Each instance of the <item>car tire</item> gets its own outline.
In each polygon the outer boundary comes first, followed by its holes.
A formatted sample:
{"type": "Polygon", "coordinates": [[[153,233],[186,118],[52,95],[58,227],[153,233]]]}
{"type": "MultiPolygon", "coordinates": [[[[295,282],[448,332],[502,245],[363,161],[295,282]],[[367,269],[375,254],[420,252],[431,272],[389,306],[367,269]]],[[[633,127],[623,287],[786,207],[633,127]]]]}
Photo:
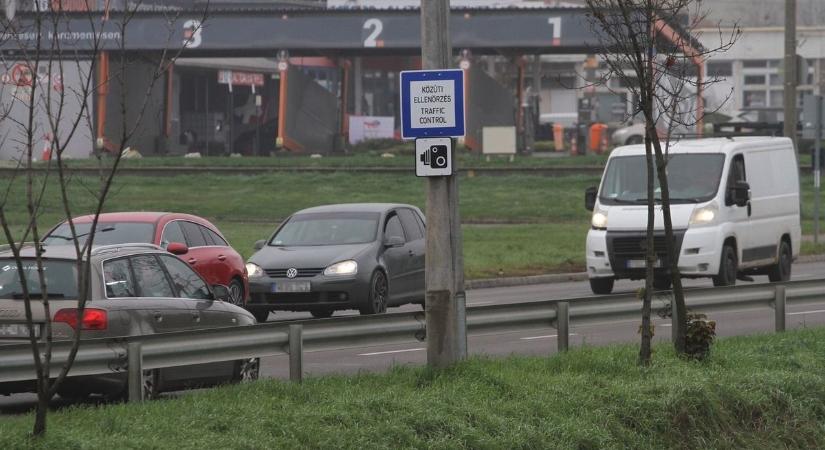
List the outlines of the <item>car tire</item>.
{"type": "MultiPolygon", "coordinates": [[[[160,387],[159,383],[160,379],[160,373],[158,369],[151,370],[144,370],[142,378],[143,386],[143,401],[156,399],[160,393],[160,387]]],[[[113,395],[107,395],[103,397],[109,401],[129,401],[129,387],[127,383],[121,391],[113,395]]]]}
{"type": "Polygon", "coordinates": [[[661,291],[666,291],[671,289],[672,281],[671,277],[669,275],[663,276],[654,276],[653,284],[654,290],[661,291]]]}
{"type": "Polygon", "coordinates": [[[314,318],[319,319],[328,318],[332,316],[334,312],[334,310],[330,309],[312,309],[314,310],[310,310],[310,313],[314,318]]]}
{"type": "Polygon", "coordinates": [[[591,290],[594,294],[599,295],[606,295],[611,294],[614,286],[615,278],[593,278],[589,279],[591,290]]]}
{"type": "Polygon", "coordinates": [[[789,281],[791,277],[792,259],[792,250],[790,244],[784,240],[780,243],[779,250],[779,259],[778,263],[770,267],[768,274],[770,282],[780,282],[789,281]]]}
{"type": "Polygon", "coordinates": [[[249,310],[255,319],[257,323],[265,323],[271,311],[266,309],[260,309],[254,308],[256,309],[249,310]]]}
{"type": "Polygon", "coordinates": [[[633,135],[628,138],[625,143],[627,145],[631,145],[640,144],[644,142],[644,140],[642,136],[637,135],[633,135]]]}
{"type": "Polygon", "coordinates": [[[366,306],[359,308],[360,315],[368,315],[385,313],[387,309],[388,299],[388,284],[387,277],[383,271],[379,270],[374,272],[370,282],[370,288],[368,298],[368,302],[366,306]]]}
{"type": "Polygon", "coordinates": [[[715,287],[731,286],[735,285],[738,268],[738,261],[735,249],[730,245],[726,244],[722,250],[719,271],[717,275],[713,277],[713,283],[715,287]]]}
{"type": "Polygon", "coordinates": [[[228,286],[228,290],[230,294],[230,303],[231,303],[237,306],[243,307],[245,303],[245,296],[244,287],[242,282],[236,278],[233,278],[228,286]]]}
{"type": "Polygon", "coordinates": [[[258,379],[260,375],[260,358],[249,358],[247,359],[239,360],[235,362],[235,369],[233,378],[233,382],[238,383],[242,383],[254,381],[258,379]]]}

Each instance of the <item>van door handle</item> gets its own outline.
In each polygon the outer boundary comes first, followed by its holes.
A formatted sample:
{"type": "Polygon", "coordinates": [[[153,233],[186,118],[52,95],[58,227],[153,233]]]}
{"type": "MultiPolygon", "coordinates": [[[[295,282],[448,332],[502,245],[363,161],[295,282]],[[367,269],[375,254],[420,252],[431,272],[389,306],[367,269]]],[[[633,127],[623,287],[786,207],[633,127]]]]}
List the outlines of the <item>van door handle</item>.
{"type": "Polygon", "coordinates": [[[749,202],[748,201],[747,208],[748,217],[751,217],[752,213],[752,204],[749,202]]]}
{"type": "Polygon", "coordinates": [[[154,313],[153,311],[153,316],[156,322],[160,322],[163,320],[163,316],[161,312],[155,311],[154,313]]]}
{"type": "Polygon", "coordinates": [[[199,313],[195,312],[193,313],[192,314],[192,318],[194,322],[198,322],[200,321],[200,317],[199,313]]]}
{"type": "Polygon", "coordinates": [[[224,255],[220,255],[216,258],[220,261],[224,261],[226,260],[226,256],[224,255]]]}
{"type": "Polygon", "coordinates": [[[189,264],[193,265],[197,263],[198,261],[198,260],[194,258],[190,258],[188,261],[189,264]]]}

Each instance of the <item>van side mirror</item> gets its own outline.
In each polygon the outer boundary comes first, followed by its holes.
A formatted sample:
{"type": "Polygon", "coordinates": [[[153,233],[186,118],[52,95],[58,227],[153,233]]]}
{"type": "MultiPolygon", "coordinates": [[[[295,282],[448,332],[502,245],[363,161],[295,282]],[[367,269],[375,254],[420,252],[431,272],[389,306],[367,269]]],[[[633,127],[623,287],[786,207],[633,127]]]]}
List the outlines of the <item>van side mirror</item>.
{"type": "Polygon", "coordinates": [[[737,181],[734,185],[732,189],[732,194],[733,202],[736,206],[743,207],[747,205],[750,200],[751,193],[749,183],[742,181],[737,181]]]}
{"type": "Polygon", "coordinates": [[[588,187],[585,192],[585,208],[589,211],[593,211],[595,207],[598,189],[597,187],[588,187]]]}
{"type": "Polygon", "coordinates": [[[266,244],[266,241],[264,240],[257,240],[254,244],[254,250],[259,251],[257,250],[261,250],[266,244]]]}

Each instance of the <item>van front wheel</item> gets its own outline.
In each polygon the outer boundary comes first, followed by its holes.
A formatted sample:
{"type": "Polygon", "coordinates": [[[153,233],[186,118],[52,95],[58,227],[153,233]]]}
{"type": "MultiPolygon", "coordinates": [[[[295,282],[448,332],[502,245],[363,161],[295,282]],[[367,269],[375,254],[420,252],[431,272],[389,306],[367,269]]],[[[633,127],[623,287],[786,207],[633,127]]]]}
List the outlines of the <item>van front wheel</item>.
{"type": "Polygon", "coordinates": [[[598,295],[607,295],[611,293],[613,289],[614,283],[614,278],[591,278],[589,280],[592,292],[598,295]]]}
{"type": "Polygon", "coordinates": [[[768,273],[770,282],[780,282],[789,281],[791,277],[792,251],[788,242],[783,240],[780,245],[779,250],[779,259],[777,264],[772,266],[768,273]]]}
{"type": "Polygon", "coordinates": [[[735,249],[731,245],[726,245],[723,247],[718,275],[713,277],[713,283],[715,287],[730,286],[735,285],[738,268],[738,262],[735,249]]]}

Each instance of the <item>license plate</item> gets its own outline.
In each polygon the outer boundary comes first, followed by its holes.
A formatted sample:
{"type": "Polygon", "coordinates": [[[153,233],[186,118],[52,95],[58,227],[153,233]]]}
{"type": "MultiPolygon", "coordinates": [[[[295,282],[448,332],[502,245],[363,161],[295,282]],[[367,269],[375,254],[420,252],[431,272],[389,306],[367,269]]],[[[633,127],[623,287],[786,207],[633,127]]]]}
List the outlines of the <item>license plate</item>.
{"type": "Polygon", "coordinates": [[[273,282],[271,285],[271,293],[297,293],[310,292],[310,281],[281,281],[277,282],[273,282]]]}
{"type": "MultiPolygon", "coordinates": [[[[25,324],[0,324],[0,338],[6,337],[19,338],[29,338],[29,327],[25,324]]],[[[40,335],[40,327],[35,325],[34,330],[34,334],[37,339],[40,335]]]]}
{"type": "MultiPolygon", "coordinates": [[[[646,268],[646,261],[644,260],[628,260],[627,263],[627,268],[633,269],[637,269],[646,268]]],[[[661,267],[661,260],[657,259],[654,264],[654,268],[658,268],[661,267]]]]}

